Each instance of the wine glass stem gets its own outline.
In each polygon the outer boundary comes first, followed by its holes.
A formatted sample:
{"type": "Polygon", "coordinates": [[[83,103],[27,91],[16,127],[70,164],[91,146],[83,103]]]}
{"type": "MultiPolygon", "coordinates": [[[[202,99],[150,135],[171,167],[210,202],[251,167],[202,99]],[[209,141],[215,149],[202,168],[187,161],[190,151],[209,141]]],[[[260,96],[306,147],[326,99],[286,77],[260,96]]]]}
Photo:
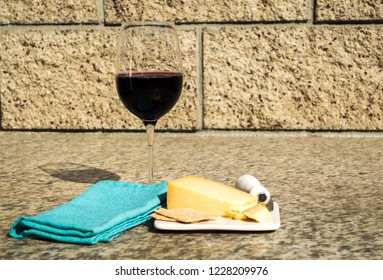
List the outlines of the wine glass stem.
{"type": "Polygon", "coordinates": [[[149,184],[153,184],[154,183],[153,176],[153,151],[154,135],[155,123],[145,123],[146,133],[147,133],[148,151],[148,182],[149,184]]]}

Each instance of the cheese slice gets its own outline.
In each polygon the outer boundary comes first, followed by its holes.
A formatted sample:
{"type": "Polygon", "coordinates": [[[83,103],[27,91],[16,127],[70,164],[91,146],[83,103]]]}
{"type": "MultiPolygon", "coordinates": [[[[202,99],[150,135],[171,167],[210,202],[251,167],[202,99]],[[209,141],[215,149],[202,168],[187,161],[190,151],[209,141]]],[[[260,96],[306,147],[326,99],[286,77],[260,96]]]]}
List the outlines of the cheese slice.
{"type": "Polygon", "coordinates": [[[208,179],[196,176],[189,176],[176,179],[168,182],[167,205],[167,209],[187,208],[191,208],[202,211],[211,215],[227,217],[235,219],[246,219],[246,216],[242,212],[258,203],[258,197],[245,192],[208,179]]]}
{"type": "Polygon", "coordinates": [[[245,210],[243,213],[244,214],[251,219],[255,220],[261,223],[270,222],[272,222],[272,218],[271,214],[264,203],[260,203],[255,206],[245,210]]]}

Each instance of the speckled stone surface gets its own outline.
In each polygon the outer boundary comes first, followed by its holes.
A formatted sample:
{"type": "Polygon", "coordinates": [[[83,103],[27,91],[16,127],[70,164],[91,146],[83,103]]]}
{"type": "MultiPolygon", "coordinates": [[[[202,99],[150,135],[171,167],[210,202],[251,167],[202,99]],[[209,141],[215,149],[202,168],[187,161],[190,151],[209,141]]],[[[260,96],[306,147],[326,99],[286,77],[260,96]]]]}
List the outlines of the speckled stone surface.
{"type": "MultiPolygon", "coordinates": [[[[107,28],[87,27],[70,28],[54,27],[28,27],[15,29],[7,28],[0,30],[1,43],[0,50],[0,68],[2,69],[0,85],[1,111],[2,116],[0,127],[8,129],[139,129],[144,129],[142,122],[125,108],[118,98],[115,85],[114,66],[117,37],[120,29],[116,27],[107,28]]],[[[157,129],[194,129],[197,125],[197,78],[196,53],[197,46],[196,33],[195,29],[183,28],[179,32],[185,77],[184,87],[180,98],[175,107],[158,122],[157,129]]]]}
{"type": "Polygon", "coordinates": [[[376,0],[373,1],[369,0],[346,0],[342,1],[322,0],[317,0],[316,13],[316,20],[321,21],[341,21],[348,20],[352,21],[365,20],[383,20],[383,2],[376,0]]]}
{"type": "Polygon", "coordinates": [[[105,19],[107,24],[118,24],[125,21],[150,20],[169,20],[179,22],[223,22],[227,21],[231,22],[246,21],[303,21],[310,18],[310,2],[303,0],[271,1],[252,0],[228,1],[223,2],[218,0],[207,1],[203,0],[181,1],[169,1],[157,0],[153,1],[131,0],[121,0],[117,1],[111,0],[105,0],[105,19]]]}
{"type": "Polygon", "coordinates": [[[383,259],[383,218],[382,214],[383,180],[383,134],[363,134],[358,137],[346,137],[342,134],[259,134],[246,133],[224,134],[211,133],[179,134],[156,133],[155,142],[155,176],[158,181],[171,179],[192,174],[203,176],[232,186],[237,177],[246,173],[254,174],[270,191],[280,206],[282,227],[273,232],[254,233],[250,232],[164,232],[156,230],[150,222],[130,230],[111,242],[86,246],[28,239],[14,239],[7,236],[11,224],[21,215],[35,215],[68,201],[83,192],[93,183],[101,179],[109,179],[144,182],[146,178],[146,139],[144,134],[58,133],[26,133],[0,132],[0,259],[383,259]]]}
{"type": "Polygon", "coordinates": [[[67,1],[59,0],[24,0],[20,1],[8,0],[2,0],[0,7],[0,24],[40,24],[63,23],[99,23],[97,4],[97,0],[87,0],[77,1],[71,0],[67,1]]]}
{"type": "Polygon", "coordinates": [[[206,128],[223,129],[298,129],[331,130],[383,130],[383,88],[381,82],[383,78],[383,26],[299,26],[295,25],[285,26],[265,26],[247,26],[207,27],[204,33],[204,124],[206,128]]]}

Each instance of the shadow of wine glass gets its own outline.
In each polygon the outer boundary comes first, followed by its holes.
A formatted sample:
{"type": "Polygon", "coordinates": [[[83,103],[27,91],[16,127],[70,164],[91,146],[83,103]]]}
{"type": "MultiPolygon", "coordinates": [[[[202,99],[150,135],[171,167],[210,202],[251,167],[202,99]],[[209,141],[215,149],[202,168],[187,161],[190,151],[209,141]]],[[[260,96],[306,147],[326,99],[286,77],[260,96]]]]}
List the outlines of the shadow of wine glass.
{"type": "Polygon", "coordinates": [[[38,168],[52,176],[66,181],[81,183],[89,183],[93,184],[101,180],[113,180],[118,181],[121,177],[118,175],[109,171],[85,165],[68,162],[62,162],[60,163],[50,163],[39,166],[38,168]]]}

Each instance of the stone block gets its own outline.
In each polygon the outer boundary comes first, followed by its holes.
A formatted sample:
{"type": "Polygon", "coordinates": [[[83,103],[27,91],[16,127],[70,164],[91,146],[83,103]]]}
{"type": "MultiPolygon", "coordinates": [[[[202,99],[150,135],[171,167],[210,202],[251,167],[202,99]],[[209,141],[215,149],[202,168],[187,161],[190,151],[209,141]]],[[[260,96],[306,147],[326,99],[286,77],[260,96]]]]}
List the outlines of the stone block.
{"type": "Polygon", "coordinates": [[[166,1],[160,0],[122,0],[118,1],[110,0],[105,0],[105,19],[107,24],[118,24],[125,21],[152,20],[162,21],[165,20],[177,22],[226,22],[259,21],[304,21],[310,18],[310,3],[305,0],[289,0],[285,1],[269,0],[220,1],[216,0],[207,1],[203,0],[184,1],[178,0],[170,0],[166,1]]]}
{"type": "MultiPolygon", "coordinates": [[[[114,72],[115,47],[119,28],[49,27],[20,27],[14,28],[2,29],[1,34],[0,58],[1,80],[0,88],[1,108],[1,127],[7,129],[97,129],[128,129],[143,129],[141,122],[126,109],[119,100],[115,87],[114,72]]],[[[174,129],[188,130],[196,128],[197,118],[197,107],[196,38],[196,33],[192,28],[179,30],[185,71],[185,79],[183,93],[175,108],[158,122],[158,129],[174,129]]]]}
{"type": "Polygon", "coordinates": [[[0,24],[32,24],[63,23],[99,23],[97,7],[97,0],[84,0],[80,1],[70,0],[25,0],[21,1],[7,0],[2,0],[0,7],[0,24]]]}
{"type": "Polygon", "coordinates": [[[302,26],[298,25],[282,26],[247,26],[238,27],[207,27],[204,32],[204,127],[208,129],[268,129],[303,130],[383,130],[383,26],[302,26]]]}
{"type": "Polygon", "coordinates": [[[316,21],[340,21],[344,20],[347,21],[370,20],[383,20],[383,2],[376,0],[346,0],[342,1],[322,0],[317,0],[316,13],[316,21]]]}

